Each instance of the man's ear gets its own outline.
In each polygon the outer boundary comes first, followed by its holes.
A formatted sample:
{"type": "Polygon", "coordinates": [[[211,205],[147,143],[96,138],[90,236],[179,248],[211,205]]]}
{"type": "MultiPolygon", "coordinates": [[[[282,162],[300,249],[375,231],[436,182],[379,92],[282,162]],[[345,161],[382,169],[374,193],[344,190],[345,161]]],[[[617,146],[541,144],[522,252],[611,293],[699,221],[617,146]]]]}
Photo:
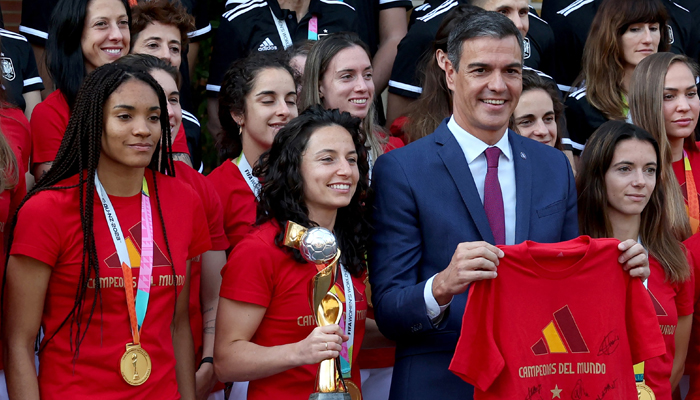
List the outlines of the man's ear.
{"type": "MultiPolygon", "coordinates": [[[[445,54],[442,65],[440,66],[445,72],[447,86],[451,91],[455,91],[455,78],[458,71],[454,67],[452,63],[449,59],[445,54]]],[[[440,65],[440,60],[438,57],[438,62],[440,65]]],[[[438,55],[436,52],[436,58],[438,55]]]]}
{"type": "Polygon", "coordinates": [[[435,55],[438,66],[444,71],[445,69],[445,63],[447,60],[447,55],[442,49],[438,49],[435,55]]]}

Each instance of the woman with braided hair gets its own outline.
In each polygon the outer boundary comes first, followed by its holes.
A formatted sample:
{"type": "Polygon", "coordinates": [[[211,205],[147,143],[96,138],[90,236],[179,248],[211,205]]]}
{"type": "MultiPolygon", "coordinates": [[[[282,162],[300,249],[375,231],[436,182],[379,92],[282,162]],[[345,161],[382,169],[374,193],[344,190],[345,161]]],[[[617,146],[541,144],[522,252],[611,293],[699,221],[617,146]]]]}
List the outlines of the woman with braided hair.
{"type": "Polygon", "coordinates": [[[201,202],[191,187],[168,175],[174,175],[166,99],[159,84],[149,75],[123,65],[109,64],[98,68],[87,77],[77,96],[74,109],[54,165],[30,192],[19,208],[10,240],[11,251],[5,276],[5,299],[4,310],[6,373],[10,397],[29,399],[89,399],[98,395],[102,399],[163,399],[194,398],[194,365],[192,339],[187,312],[188,302],[190,259],[208,250],[210,243],[201,202]],[[40,327],[46,332],[39,349],[40,367],[38,381],[34,373],[34,340],[40,327]]]}

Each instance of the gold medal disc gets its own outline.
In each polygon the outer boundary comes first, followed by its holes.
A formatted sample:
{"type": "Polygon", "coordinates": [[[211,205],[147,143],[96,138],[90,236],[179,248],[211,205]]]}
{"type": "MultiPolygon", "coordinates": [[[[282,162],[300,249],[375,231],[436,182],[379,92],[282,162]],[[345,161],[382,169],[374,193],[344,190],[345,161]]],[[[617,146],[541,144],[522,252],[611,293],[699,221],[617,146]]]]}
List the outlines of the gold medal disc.
{"type": "Polygon", "coordinates": [[[656,398],[653,392],[649,386],[648,386],[643,382],[637,382],[636,385],[639,400],[656,400],[656,398]]]}
{"type": "Polygon", "coordinates": [[[121,359],[120,366],[120,371],[123,378],[129,385],[138,386],[144,383],[150,375],[152,366],[150,357],[146,351],[138,344],[127,344],[125,352],[121,359]]]}
{"type": "Polygon", "coordinates": [[[352,400],[362,400],[362,395],[360,389],[352,382],[349,379],[344,381],[349,394],[352,400]]]}

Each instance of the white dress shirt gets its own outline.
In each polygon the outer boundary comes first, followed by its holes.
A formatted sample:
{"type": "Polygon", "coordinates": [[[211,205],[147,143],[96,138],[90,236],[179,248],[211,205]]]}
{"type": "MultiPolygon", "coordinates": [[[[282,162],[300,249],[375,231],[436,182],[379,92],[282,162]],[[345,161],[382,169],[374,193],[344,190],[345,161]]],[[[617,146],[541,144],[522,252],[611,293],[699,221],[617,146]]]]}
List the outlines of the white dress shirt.
{"type": "MultiPolygon", "coordinates": [[[[512,149],[508,139],[507,128],[502,137],[494,146],[501,150],[498,167],[498,177],[503,198],[505,225],[505,245],[515,245],[516,203],[515,170],[512,149]]],[[[484,187],[487,169],[487,160],[484,152],[490,146],[469,133],[457,124],[452,115],[447,123],[447,127],[455,137],[464,154],[482,203],[484,198],[484,187]]],[[[439,306],[432,292],[432,285],[435,275],[426,282],[424,290],[424,296],[427,313],[433,323],[437,323],[441,320],[442,315],[449,305],[439,306]]]]}

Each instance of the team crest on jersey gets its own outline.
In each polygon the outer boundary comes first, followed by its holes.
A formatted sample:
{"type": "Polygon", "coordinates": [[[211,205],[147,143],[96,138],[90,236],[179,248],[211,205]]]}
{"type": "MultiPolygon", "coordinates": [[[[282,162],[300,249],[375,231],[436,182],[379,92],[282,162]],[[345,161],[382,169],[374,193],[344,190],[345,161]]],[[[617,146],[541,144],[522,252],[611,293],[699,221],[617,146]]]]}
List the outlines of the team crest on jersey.
{"type": "Polygon", "coordinates": [[[11,59],[7,57],[0,57],[0,66],[2,70],[2,76],[5,80],[10,81],[14,80],[16,76],[15,70],[11,59]]]}
{"type": "Polygon", "coordinates": [[[579,329],[571,311],[568,305],[565,306],[553,313],[554,320],[550,321],[542,330],[542,336],[531,348],[532,352],[537,356],[553,353],[589,353],[589,349],[579,329]]]}
{"type": "Polygon", "coordinates": [[[523,47],[524,59],[526,59],[530,58],[531,52],[531,47],[529,38],[525,37],[523,40],[523,47]]]}
{"type": "Polygon", "coordinates": [[[669,38],[669,44],[673,44],[675,40],[674,39],[674,35],[672,27],[669,25],[667,25],[668,32],[669,38]]]}
{"type": "MultiPolygon", "coordinates": [[[[141,239],[141,222],[139,222],[129,229],[130,236],[125,239],[126,244],[132,269],[140,267],[141,261],[141,251],[140,247],[141,239]]],[[[153,243],[153,268],[160,267],[171,266],[171,264],[167,257],[159,247],[155,240],[153,243]]],[[[121,268],[121,263],[116,250],[114,253],[107,257],[104,261],[108,268],[121,268]]]]}

